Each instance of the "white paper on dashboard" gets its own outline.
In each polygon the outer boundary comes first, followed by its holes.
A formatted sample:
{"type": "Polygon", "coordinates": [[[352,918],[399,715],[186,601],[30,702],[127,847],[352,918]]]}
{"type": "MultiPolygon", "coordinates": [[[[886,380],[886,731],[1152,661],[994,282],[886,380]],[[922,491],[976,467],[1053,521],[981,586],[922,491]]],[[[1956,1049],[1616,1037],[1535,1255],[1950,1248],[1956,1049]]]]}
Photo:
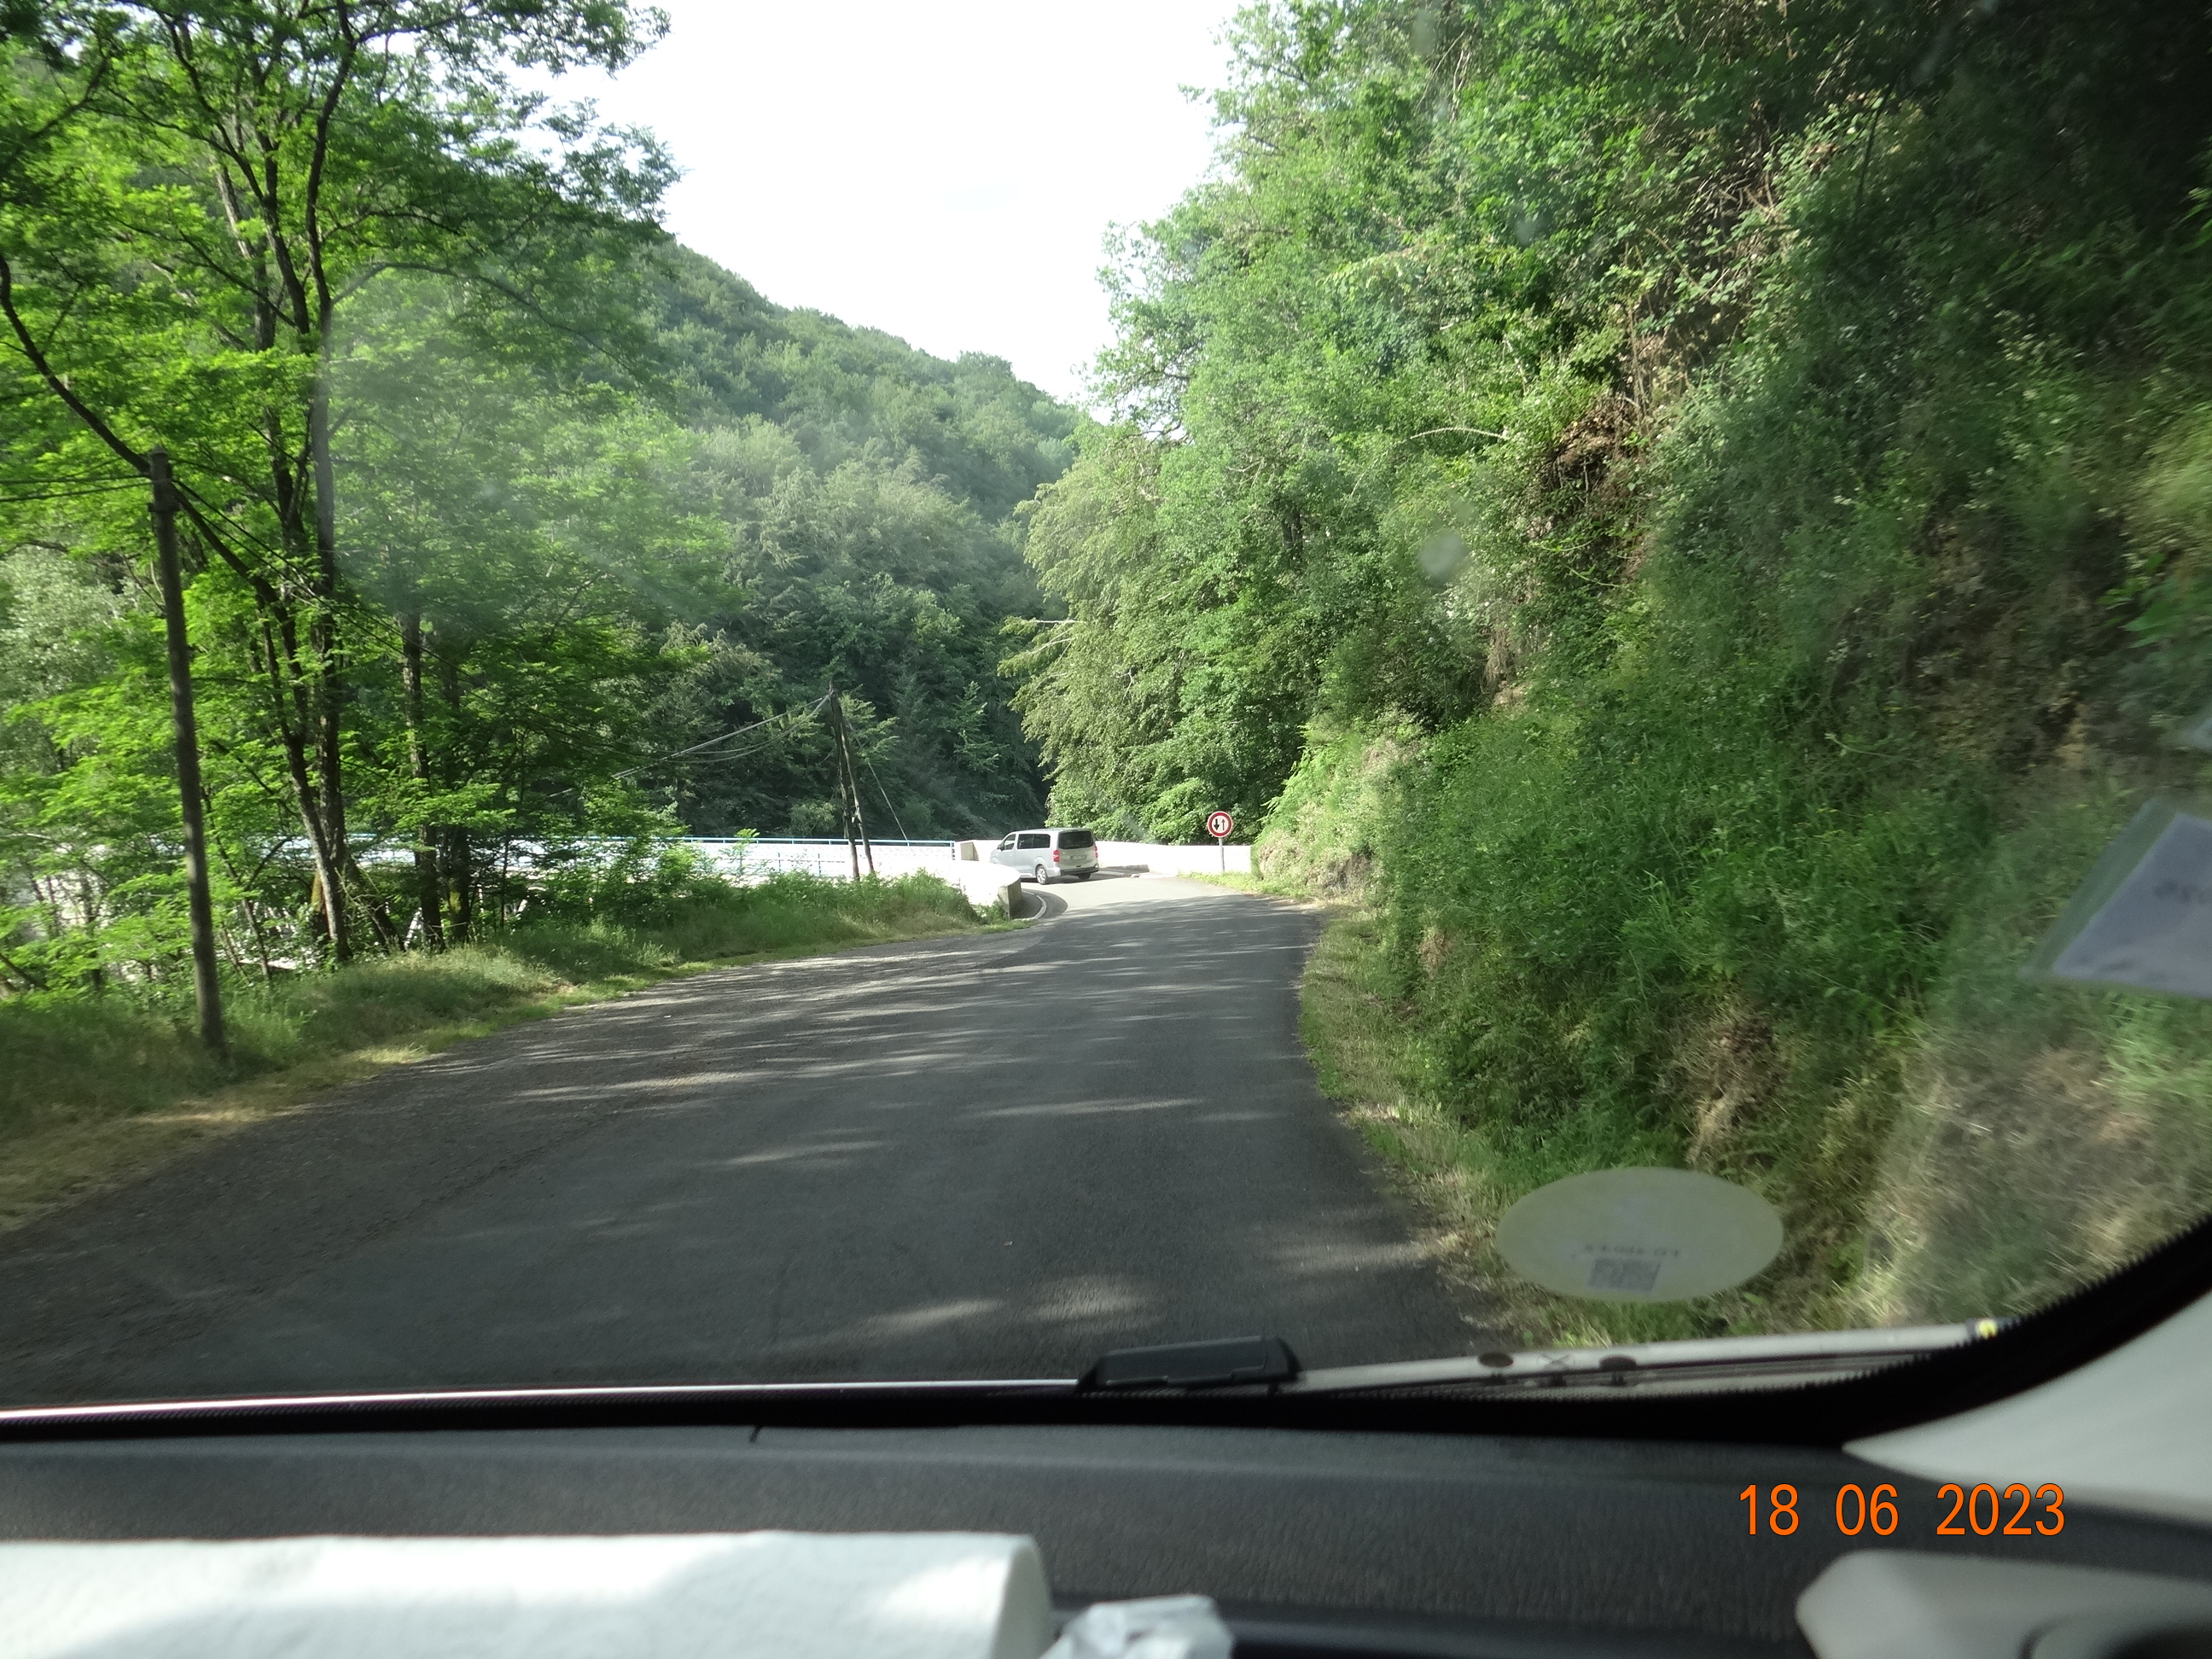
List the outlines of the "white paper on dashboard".
{"type": "Polygon", "coordinates": [[[1051,1595],[1034,1542],[1014,1535],[940,1534],[762,1534],[401,1539],[321,1536],[234,1541],[0,1542],[0,1653],[10,1659],[87,1659],[94,1654],[166,1659],[1036,1659],[1050,1641],[1051,1595]]]}

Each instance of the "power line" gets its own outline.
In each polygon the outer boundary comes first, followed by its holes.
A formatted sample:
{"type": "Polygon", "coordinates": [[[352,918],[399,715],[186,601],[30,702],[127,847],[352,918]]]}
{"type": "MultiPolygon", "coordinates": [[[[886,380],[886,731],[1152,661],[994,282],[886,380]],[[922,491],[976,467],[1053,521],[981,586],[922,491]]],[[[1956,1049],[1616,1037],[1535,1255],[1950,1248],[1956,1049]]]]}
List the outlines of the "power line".
{"type": "Polygon", "coordinates": [[[894,820],[895,825],[899,828],[901,841],[908,840],[902,823],[890,797],[872,764],[872,759],[863,750],[861,757],[878,788],[879,795],[884,800],[894,820]]]}
{"type": "Polygon", "coordinates": [[[245,525],[227,508],[216,505],[189,485],[179,483],[177,487],[180,492],[204,510],[222,520],[232,532],[279,562],[289,556],[284,550],[269,542],[245,525]]]}
{"type": "MultiPolygon", "coordinates": [[[[802,714],[818,712],[828,701],[827,696],[805,709],[791,710],[723,733],[698,744],[659,757],[637,766],[612,775],[616,780],[624,779],[651,769],[666,763],[696,754],[736,738],[769,726],[793,720],[802,714]]],[[[743,752],[758,752],[755,750],[743,752]]]]}
{"type": "MultiPolygon", "coordinates": [[[[45,501],[72,499],[128,489],[144,489],[143,480],[135,480],[94,485],[77,485],[64,489],[42,489],[20,494],[0,494],[0,505],[14,505],[45,501]]],[[[0,491],[7,487],[0,484],[0,491]]]]}
{"type": "Polygon", "coordinates": [[[717,763],[731,761],[767,752],[776,746],[776,741],[772,741],[747,747],[739,750],[717,753],[702,757],[705,761],[717,763]]]}
{"type": "Polygon", "coordinates": [[[118,475],[106,472],[69,473],[55,471],[27,473],[19,476],[0,478],[0,488],[26,485],[106,483],[140,485],[145,483],[143,475],[118,475]]]}

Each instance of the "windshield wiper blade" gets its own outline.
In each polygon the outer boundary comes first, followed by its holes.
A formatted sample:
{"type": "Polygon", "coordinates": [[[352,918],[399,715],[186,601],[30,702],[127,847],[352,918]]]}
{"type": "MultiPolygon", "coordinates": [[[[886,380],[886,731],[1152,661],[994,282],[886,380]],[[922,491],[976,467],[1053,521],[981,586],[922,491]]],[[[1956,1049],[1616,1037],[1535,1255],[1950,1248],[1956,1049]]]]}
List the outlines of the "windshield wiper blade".
{"type": "Polygon", "coordinates": [[[1277,1386],[1281,1394],[1333,1394],[1441,1387],[1527,1389],[1639,1387],[1672,1382],[1700,1387],[1740,1379],[1747,1383],[1771,1382],[1790,1377],[1856,1374],[1996,1335],[2007,1322],[1985,1318],[1946,1325],[1679,1340],[1603,1346],[1486,1352],[1474,1356],[1310,1370],[1277,1386]]]}
{"type": "Polygon", "coordinates": [[[1280,1338],[1255,1336],[1112,1351],[1099,1358],[1076,1384],[1079,1392],[1209,1389],[1286,1383],[1301,1375],[1297,1360],[1280,1338]]]}

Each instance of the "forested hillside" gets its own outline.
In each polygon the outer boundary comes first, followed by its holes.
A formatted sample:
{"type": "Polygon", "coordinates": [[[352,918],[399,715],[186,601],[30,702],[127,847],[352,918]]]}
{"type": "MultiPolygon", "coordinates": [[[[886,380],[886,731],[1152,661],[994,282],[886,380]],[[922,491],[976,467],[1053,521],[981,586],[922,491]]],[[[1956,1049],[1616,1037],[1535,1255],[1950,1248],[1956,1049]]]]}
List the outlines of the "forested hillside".
{"type": "MultiPolygon", "coordinates": [[[[1042,776],[997,670],[1003,622],[1036,615],[1039,598],[1021,554],[1014,508],[1070,464],[1074,414],[1014,376],[1006,362],[973,354],[952,364],[816,313],[777,308],[707,260],[678,248],[667,250],[651,296],[659,386],[690,437],[688,483],[714,504],[719,580],[681,620],[696,653],[658,712],[669,749],[813,701],[831,678],[861,700],[851,711],[878,793],[866,805],[883,833],[926,838],[996,832],[1042,811],[1042,776]]],[[[838,817],[823,749],[805,739],[749,750],[742,763],[701,763],[641,781],[673,787],[676,809],[700,833],[837,834],[838,817]]]]}
{"type": "Polygon", "coordinates": [[[258,980],[379,951],[437,948],[511,919],[630,893],[636,868],[600,869],[612,843],[645,857],[665,833],[842,833],[823,694],[841,689],[870,829],[923,838],[991,830],[1042,811],[1036,760],[996,671],[1002,623],[1038,607],[1012,509],[1067,465],[1073,416],[991,357],[946,362],[817,313],[776,306],[657,228],[670,164],[652,143],[518,90],[521,76],[583,63],[618,69],[654,38],[650,10],[618,5],[382,1],[337,9],[273,3],[239,6],[59,4],[0,12],[0,988],[17,997],[173,981],[187,926],[175,752],[149,512],[155,448],[172,465],[210,859],[225,969],[258,980]],[[749,726],[758,729],[672,762],[658,758],[749,726]]]}
{"type": "Polygon", "coordinates": [[[2152,793],[2200,787],[2204,764],[2172,740],[2212,693],[2212,24],[2201,7],[2067,0],[2021,5],[1281,0],[1244,14],[1216,174],[1130,246],[1107,374],[1120,415],[1079,434],[1080,459],[1030,515],[1028,554],[1056,613],[1009,665],[1053,774],[1055,815],[1188,840],[1210,806],[1255,823],[1271,878],[1361,901],[1325,946],[1391,1077],[1367,1120],[1448,1214],[1456,1259],[1531,1330],[1669,1333],[2006,1314],[2109,1267],[2212,1205],[2212,1021],[2200,1005],[2023,982],[2016,971],[2106,842],[2152,793]],[[1784,1212],[1784,1256],[1748,1289],[1684,1312],[1576,1310],[1516,1291],[1485,1248],[1504,1202],[1577,1170],[1682,1163],[1751,1182],[1784,1212]]]}

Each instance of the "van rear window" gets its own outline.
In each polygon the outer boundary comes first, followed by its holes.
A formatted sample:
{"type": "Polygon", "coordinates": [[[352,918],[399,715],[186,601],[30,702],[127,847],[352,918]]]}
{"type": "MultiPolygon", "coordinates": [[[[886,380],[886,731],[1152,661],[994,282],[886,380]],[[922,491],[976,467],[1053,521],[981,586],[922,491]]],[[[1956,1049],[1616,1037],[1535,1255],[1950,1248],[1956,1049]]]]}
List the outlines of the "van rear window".
{"type": "Polygon", "coordinates": [[[1087,830],[1068,830],[1059,832],[1058,843],[1062,849],[1091,848],[1095,844],[1092,832],[1087,830]]]}

